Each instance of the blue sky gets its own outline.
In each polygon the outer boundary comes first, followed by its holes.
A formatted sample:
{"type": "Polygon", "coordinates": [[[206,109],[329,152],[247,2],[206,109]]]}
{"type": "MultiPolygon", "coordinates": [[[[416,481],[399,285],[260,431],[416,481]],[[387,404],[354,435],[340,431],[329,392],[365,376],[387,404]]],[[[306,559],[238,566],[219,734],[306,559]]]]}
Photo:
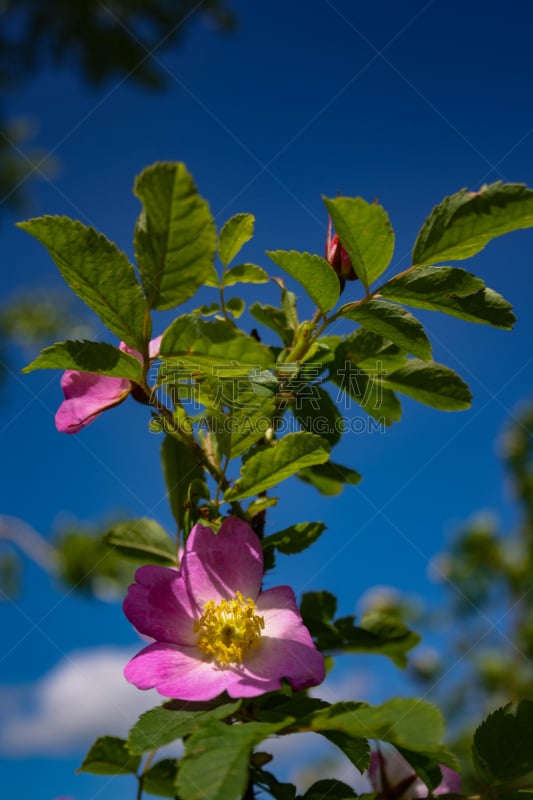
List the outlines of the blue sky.
{"type": "MultiPolygon", "coordinates": [[[[218,36],[200,23],[191,28],[180,50],[154,53],[169,75],[168,90],[154,96],[139,91],[128,79],[111,82],[100,90],[88,89],[71,69],[47,70],[9,99],[8,112],[40,121],[36,143],[58,160],[57,173],[34,184],[34,213],[67,214],[97,227],[129,254],[138,203],[131,192],[134,176],[155,160],[183,160],[220,224],[241,210],[256,215],[256,235],[245,257],[268,268],[265,249],[296,249],[322,253],[327,221],[320,195],[359,195],[385,206],[396,232],[396,248],[389,275],[406,267],[417,232],[429,210],[447,194],[497,180],[533,184],[532,11],[525,2],[485,0],[357,4],[347,0],[235,4],[241,29],[233,36],[218,36]]],[[[428,565],[463,519],[478,509],[494,509],[509,526],[515,517],[497,458],[497,442],[504,425],[533,387],[531,288],[533,233],[525,230],[499,239],[465,265],[512,301],[519,322],[511,333],[420,312],[433,344],[435,359],[457,370],[474,390],[472,410],[448,415],[404,400],[404,420],[384,433],[353,433],[338,449],[336,459],[363,472],[363,483],[330,500],[293,481],[281,489],[279,506],[268,516],[271,531],[303,519],[323,519],[330,529],[309,552],[278,564],[272,583],[291,583],[297,593],[324,588],[338,591],[341,612],[352,613],[369,587],[386,584],[440,603],[444,592],[428,579],[428,565]]],[[[4,652],[0,657],[0,777],[7,796],[25,800],[48,800],[65,794],[83,800],[134,796],[128,781],[73,775],[88,744],[99,733],[120,732],[150,700],[121,683],[120,668],[139,641],[117,605],[85,601],[65,593],[30,564],[17,603],[3,603],[4,652]]],[[[148,433],[146,410],[130,401],[110,412],[77,436],[59,435],[52,420],[61,398],[58,374],[44,371],[21,377],[15,369],[11,375],[0,421],[3,491],[0,512],[22,518],[47,537],[65,517],[99,521],[114,513],[154,516],[171,530],[172,523],[159,470],[158,437],[148,433]]],[[[5,218],[0,235],[5,297],[18,287],[61,286],[60,274],[39,244],[5,218]]],[[[333,697],[379,700],[405,689],[392,668],[361,657],[340,664],[331,676],[333,697]]],[[[274,299],[269,288],[255,287],[247,299],[274,299]]],[[[20,353],[12,353],[17,370],[24,362],[20,353]]]]}

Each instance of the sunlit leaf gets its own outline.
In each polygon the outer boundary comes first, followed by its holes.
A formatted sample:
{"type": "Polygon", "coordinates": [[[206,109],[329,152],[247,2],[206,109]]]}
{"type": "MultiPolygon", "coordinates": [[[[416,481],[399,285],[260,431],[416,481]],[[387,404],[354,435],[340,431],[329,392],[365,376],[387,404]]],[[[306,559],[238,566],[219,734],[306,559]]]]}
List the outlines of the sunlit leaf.
{"type": "Polygon", "coordinates": [[[116,245],[91,228],[65,217],[45,216],[17,224],[39,240],[47,249],[70,288],[97,314],[105,325],[122,340],[142,352],[145,342],[149,339],[150,331],[146,318],[147,305],[133,268],[126,256],[116,245]]]}
{"type": "Polygon", "coordinates": [[[173,308],[191,298],[210,278],[216,280],[213,263],[216,246],[216,228],[207,203],[198,193],[193,180],[183,163],[156,163],[143,171],[136,180],[133,193],[142,201],[143,209],[138,220],[135,232],[135,250],[145,294],[151,307],[160,310],[173,308]]]}
{"type": "Polygon", "coordinates": [[[267,251],[267,255],[282,269],[299,282],[319,309],[325,313],[333,308],[337,303],[340,292],[340,285],[338,277],[328,262],[322,257],[303,252],[291,251],[267,251]]]}
{"type": "Polygon", "coordinates": [[[142,375],[142,365],[138,359],[109,344],[101,342],[79,341],[66,341],[57,343],[42,350],[39,356],[24,368],[21,372],[28,373],[36,369],[65,369],[128,379],[132,381],[139,381],[142,375]]]}
{"type": "Polygon", "coordinates": [[[381,206],[375,203],[369,204],[361,198],[338,197],[333,199],[323,198],[334,225],[340,241],[350,257],[355,272],[366,288],[383,273],[391,261],[394,249],[394,233],[387,214],[381,206]]]}
{"type": "MultiPolygon", "coordinates": [[[[225,223],[220,232],[218,244],[218,251],[221,262],[226,266],[234,259],[244,245],[253,237],[255,218],[250,214],[241,213],[233,216],[225,223]]],[[[223,285],[231,285],[225,281],[223,285]]]]}
{"type": "Polygon", "coordinates": [[[384,384],[392,389],[403,393],[420,402],[440,410],[449,411],[465,410],[470,407],[472,398],[469,388],[459,376],[452,370],[440,364],[423,362],[413,358],[402,368],[386,375],[382,379],[384,384]]]}
{"type": "Polygon", "coordinates": [[[388,339],[406,351],[424,360],[431,360],[431,345],[420,322],[408,311],[400,306],[380,299],[358,304],[349,304],[340,308],[339,315],[357,322],[367,329],[388,339]]]}
{"type": "Polygon", "coordinates": [[[471,192],[464,189],[446,198],[434,209],[421,228],[413,250],[413,263],[420,266],[443,261],[460,260],[473,256],[484,248],[492,239],[509,232],[533,226],[533,191],[521,184],[507,184],[498,182],[483,186],[479,192],[471,192]]]}
{"type": "Polygon", "coordinates": [[[225,494],[225,500],[231,501],[251,496],[274,486],[304,468],[316,464],[324,463],[329,457],[329,449],[325,440],[316,435],[308,433],[292,433],[285,436],[273,445],[263,448],[246,460],[241,469],[242,477],[225,494]]]}

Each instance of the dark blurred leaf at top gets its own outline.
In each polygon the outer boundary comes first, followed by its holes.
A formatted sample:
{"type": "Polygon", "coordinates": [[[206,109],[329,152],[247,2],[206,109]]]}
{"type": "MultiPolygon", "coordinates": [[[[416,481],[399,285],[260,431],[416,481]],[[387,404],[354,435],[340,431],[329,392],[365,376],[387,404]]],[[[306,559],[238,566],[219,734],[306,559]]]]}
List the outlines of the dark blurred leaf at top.
{"type": "Polygon", "coordinates": [[[159,88],[167,82],[169,76],[157,60],[157,53],[179,42],[192,23],[200,18],[217,30],[231,30],[235,23],[234,15],[222,0],[91,0],[5,0],[0,9],[0,82],[9,88],[12,84],[30,76],[47,64],[78,64],[84,78],[91,84],[99,84],[112,77],[126,76],[141,85],[150,88],[159,88]]]}

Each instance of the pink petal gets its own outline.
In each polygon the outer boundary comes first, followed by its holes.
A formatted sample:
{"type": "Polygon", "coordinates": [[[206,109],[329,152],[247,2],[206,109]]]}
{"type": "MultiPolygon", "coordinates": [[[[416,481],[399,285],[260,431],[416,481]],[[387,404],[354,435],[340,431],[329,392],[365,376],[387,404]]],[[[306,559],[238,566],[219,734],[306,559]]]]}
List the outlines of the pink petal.
{"type": "Polygon", "coordinates": [[[163,337],[160,335],[150,341],[149,346],[149,357],[152,359],[158,357],[160,348],[161,341],[163,337]]]}
{"type": "Polygon", "coordinates": [[[440,769],[443,777],[441,782],[432,793],[436,795],[451,793],[459,793],[461,790],[461,776],[454,770],[444,765],[440,765],[440,769]]]}
{"type": "Polygon", "coordinates": [[[167,567],[147,565],[137,569],[135,576],[136,583],[130,586],[123,605],[126,616],[139,632],[162,642],[189,645],[195,645],[197,634],[193,632],[194,620],[194,613],[184,580],[179,571],[167,567]]]}
{"type": "Polygon", "coordinates": [[[55,417],[56,426],[59,431],[72,434],[77,432],[93,421],[101,412],[122,402],[127,396],[131,389],[130,380],[81,372],[73,370],[66,370],[62,376],[61,385],[65,398],[58,410],[55,417]]]}
{"type": "Polygon", "coordinates": [[[270,691],[280,687],[282,678],[286,678],[294,689],[298,690],[319,684],[324,680],[325,674],[324,658],[316,648],[308,630],[303,623],[292,588],[285,586],[280,586],[261,593],[256,604],[256,613],[263,616],[265,624],[264,632],[258,644],[248,655],[245,662],[246,680],[250,686],[258,686],[260,682],[268,681],[268,687],[261,691],[270,691]]]}
{"type": "Polygon", "coordinates": [[[218,533],[214,534],[211,528],[198,524],[194,526],[188,538],[182,564],[182,570],[188,585],[190,595],[195,601],[199,610],[203,612],[205,604],[209,599],[217,603],[223,598],[228,599],[236,596],[237,590],[254,601],[259,592],[263,575],[263,558],[260,542],[256,534],[247,523],[237,518],[230,517],[225,519],[218,533]]]}
{"type": "Polygon", "coordinates": [[[155,688],[163,696],[177,699],[195,701],[204,701],[213,699],[225,690],[232,673],[232,669],[221,669],[203,658],[199,650],[193,647],[181,647],[176,645],[155,643],[145,648],[126,665],[124,672],[126,679],[141,689],[155,688]]]}

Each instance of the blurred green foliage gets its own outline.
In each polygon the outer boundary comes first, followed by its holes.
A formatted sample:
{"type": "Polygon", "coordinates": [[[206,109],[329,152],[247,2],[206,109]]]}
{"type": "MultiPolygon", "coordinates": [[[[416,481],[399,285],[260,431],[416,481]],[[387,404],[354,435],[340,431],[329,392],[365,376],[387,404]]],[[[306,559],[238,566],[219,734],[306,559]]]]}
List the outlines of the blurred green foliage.
{"type": "Polygon", "coordinates": [[[470,752],[473,731],[476,721],[513,700],[533,697],[533,401],[513,418],[502,439],[501,449],[508,482],[508,493],[516,507],[516,523],[511,530],[504,530],[494,515],[485,512],[472,517],[458,532],[449,551],[438,557],[435,571],[444,583],[448,598],[446,606],[426,616],[425,631],[441,636],[444,643],[440,652],[415,660],[413,673],[418,682],[424,685],[429,696],[441,705],[450,726],[453,750],[461,757],[465,766],[465,777],[471,777],[473,790],[479,788],[474,780],[470,752]]]}

